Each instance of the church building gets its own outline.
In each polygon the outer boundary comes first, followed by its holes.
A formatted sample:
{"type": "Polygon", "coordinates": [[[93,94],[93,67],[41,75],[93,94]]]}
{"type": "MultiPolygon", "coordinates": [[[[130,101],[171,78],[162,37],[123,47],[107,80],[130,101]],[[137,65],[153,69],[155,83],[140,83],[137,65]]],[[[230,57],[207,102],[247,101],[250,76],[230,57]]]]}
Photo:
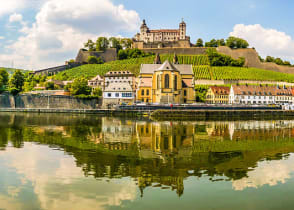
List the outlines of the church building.
{"type": "Polygon", "coordinates": [[[194,77],[193,72],[192,65],[178,64],[177,60],[177,56],[175,55],[173,64],[167,60],[162,64],[161,63],[159,55],[157,55],[154,64],[142,64],[141,66],[139,78],[139,83],[137,91],[137,100],[148,103],[168,104],[172,103],[179,104],[190,104],[195,102],[194,77]]]}

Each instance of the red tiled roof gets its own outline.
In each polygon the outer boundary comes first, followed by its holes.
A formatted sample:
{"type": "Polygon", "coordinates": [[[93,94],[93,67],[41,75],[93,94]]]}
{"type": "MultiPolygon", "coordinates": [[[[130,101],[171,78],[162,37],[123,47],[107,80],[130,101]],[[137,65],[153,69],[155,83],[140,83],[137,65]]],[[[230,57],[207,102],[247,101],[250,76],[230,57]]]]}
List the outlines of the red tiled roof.
{"type": "Polygon", "coordinates": [[[264,95],[275,96],[284,95],[291,96],[292,94],[292,89],[288,87],[289,88],[285,87],[269,86],[263,86],[245,85],[233,85],[234,94],[237,95],[264,95]]]}
{"type": "Polygon", "coordinates": [[[210,87],[215,95],[229,95],[230,91],[230,88],[229,87],[217,86],[212,86],[210,87]]]}

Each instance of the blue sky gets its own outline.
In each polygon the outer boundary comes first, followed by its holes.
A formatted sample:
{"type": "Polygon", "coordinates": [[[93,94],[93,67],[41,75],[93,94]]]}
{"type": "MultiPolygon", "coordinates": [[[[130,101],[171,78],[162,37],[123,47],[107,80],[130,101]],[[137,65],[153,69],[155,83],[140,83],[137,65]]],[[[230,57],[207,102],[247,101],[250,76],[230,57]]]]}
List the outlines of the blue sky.
{"type": "Polygon", "coordinates": [[[226,38],[230,35],[238,36],[248,40],[252,47],[255,47],[261,56],[271,55],[294,61],[294,29],[292,21],[294,17],[293,11],[294,7],[294,1],[286,0],[282,1],[266,0],[205,0],[184,0],[180,1],[170,0],[151,0],[145,1],[129,0],[25,0],[11,0],[2,4],[0,10],[0,66],[14,67],[30,69],[34,69],[63,64],[67,60],[75,57],[78,50],[88,38],[95,38],[99,36],[116,36],[131,37],[138,31],[142,19],[146,19],[148,25],[151,29],[164,28],[176,28],[183,17],[187,24],[187,32],[193,42],[200,37],[207,41],[213,38],[226,38]]]}

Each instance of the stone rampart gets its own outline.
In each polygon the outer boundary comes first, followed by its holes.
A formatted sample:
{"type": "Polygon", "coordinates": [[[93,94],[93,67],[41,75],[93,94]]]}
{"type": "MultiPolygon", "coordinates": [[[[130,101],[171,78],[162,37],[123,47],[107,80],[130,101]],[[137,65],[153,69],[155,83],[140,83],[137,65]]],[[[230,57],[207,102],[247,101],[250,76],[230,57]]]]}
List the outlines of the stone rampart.
{"type": "Polygon", "coordinates": [[[228,55],[236,59],[238,59],[240,57],[244,57],[245,59],[245,66],[248,67],[258,68],[262,69],[275,71],[285,73],[289,73],[294,74],[294,67],[293,67],[278,65],[274,63],[266,62],[262,62],[260,61],[258,56],[259,56],[255,49],[233,49],[233,50],[228,47],[224,46],[222,46],[217,48],[217,51],[224,54],[228,55]]]}
{"type": "Polygon", "coordinates": [[[190,55],[202,55],[206,53],[206,49],[208,48],[194,47],[190,47],[192,48],[156,48],[158,49],[149,48],[141,49],[145,52],[149,52],[163,54],[172,54],[177,53],[175,54],[190,55]]]}
{"type": "Polygon", "coordinates": [[[117,60],[117,52],[115,48],[109,48],[111,49],[107,49],[103,52],[93,51],[89,51],[82,49],[80,49],[77,56],[75,60],[75,62],[80,63],[87,63],[87,60],[89,56],[101,57],[104,62],[108,62],[112,61],[117,60]]]}

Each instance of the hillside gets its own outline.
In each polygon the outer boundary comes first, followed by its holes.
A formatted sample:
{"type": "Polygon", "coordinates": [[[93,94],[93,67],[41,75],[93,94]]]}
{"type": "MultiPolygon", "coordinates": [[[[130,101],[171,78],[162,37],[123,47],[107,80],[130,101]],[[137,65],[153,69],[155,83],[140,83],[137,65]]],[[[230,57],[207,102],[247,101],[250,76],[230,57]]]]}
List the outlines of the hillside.
{"type": "MultiPolygon", "coordinates": [[[[12,75],[17,69],[12,68],[0,67],[0,69],[4,69],[9,73],[7,74],[12,75]]],[[[22,72],[26,72],[28,70],[24,70],[20,69],[22,72]]]]}
{"type": "MultiPolygon", "coordinates": [[[[212,67],[209,65],[209,61],[206,55],[178,55],[178,60],[180,64],[192,64],[195,75],[195,79],[222,80],[244,80],[267,81],[277,81],[294,82],[294,75],[292,74],[283,73],[267,70],[255,68],[235,67],[212,67]]],[[[55,75],[55,79],[64,80],[72,80],[79,77],[83,76],[89,79],[94,77],[99,74],[100,75],[104,75],[106,72],[111,71],[127,70],[132,72],[136,75],[140,74],[139,73],[141,64],[152,64],[154,60],[155,56],[149,56],[147,57],[113,61],[103,64],[90,64],[77,67],[68,70],[55,75]],[[64,77],[64,73],[66,73],[66,77],[64,77]]],[[[170,55],[161,55],[161,60],[162,62],[168,58],[171,62],[173,59],[173,55],[169,54],[170,55]]]]}

